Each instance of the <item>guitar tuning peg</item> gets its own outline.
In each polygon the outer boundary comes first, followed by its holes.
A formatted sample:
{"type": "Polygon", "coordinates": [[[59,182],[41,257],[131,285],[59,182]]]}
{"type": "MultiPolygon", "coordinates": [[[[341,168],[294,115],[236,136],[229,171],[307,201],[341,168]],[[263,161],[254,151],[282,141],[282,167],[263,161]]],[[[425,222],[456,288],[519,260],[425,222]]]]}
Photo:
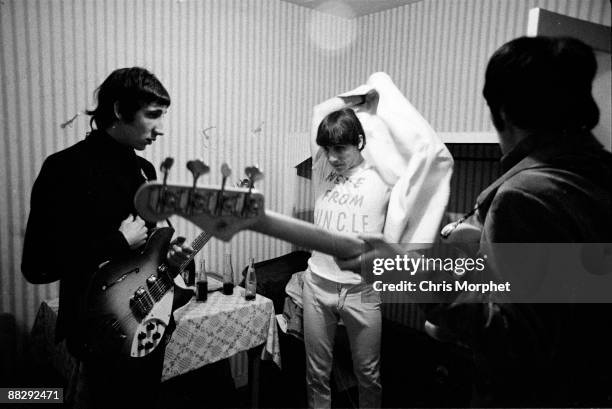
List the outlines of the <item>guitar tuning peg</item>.
{"type": "Polygon", "coordinates": [[[254,165],[245,168],[245,173],[250,181],[251,188],[252,187],[254,187],[254,183],[259,180],[263,179],[264,173],[259,169],[258,165],[254,165]]]}
{"type": "Polygon", "coordinates": [[[224,191],[227,179],[232,173],[231,169],[227,163],[223,163],[221,167],[221,173],[223,177],[222,180],[221,190],[218,195],[216,204],[215,213],[220,214],[222,210],[223,205],[223,201],[224,191]]]}
{"type": "Polygon", "coordinates": [[[171,157],[166,157],[162,162],[160,166],[160,170],[164,173],[167,173],[173,165],[174,161],[175,160],[171,157]]]}
{"type": "Polygon", "coordinates": [[[174,159],[171,157],[166,157],[162,162],[160,166],[160,170],[163,174],[163,184],[159,198],[157,202],[156,207],[157,211],[160,211],[165,204],[168,199],[167,194],[167,180],[170,168],[174,165],[174,159]]]}
{"type": "MultiPolygon", "coordinates": [[[[252,190],[256,181],[263,179],[263,172],[259,169],[258,165],[254,165],[245,168],[245,173],[248,177],[249,187],[248,193],[245,198],[245,203],[249,203],[252,190]]],[[[242,216],[246,214],[248,206],[244,205],[242,212],[242,216]]]]}
{"type": "Polygon", "coordinates": [[[226,179],[231,175],[232,171],[228,164],[227,163],[223,163],[221,167],[221,172],[224,179],[226,179]]]}
{"type": "Polygon", "coordinates": [[[206,165],[203,161],[199,160],[189,160],[186,165],[187,169],[192,173],[193,177],[193,184],[192,188],[189,193],[189,199],[188,214],[191,214],[194,204],[195,192],[198,178],[203,175],[210,171],[210,167],[206,165]]]}
{"type": "Polygon", "coordinates": [[[166,157],[162,162],[160,166],[160,171],[164,174],[163,183],[165,187],[170,168],[173,166],[174,160],[172,157],[166,157]]]}
{"type": "Polygon", "coordinates": [[[210,167],[206,165],[203,161],[199,160],[191,160],[189,162],[188,160],[186,167],[192,174],[195,182],[199,177],[209,172],[210,171],[210,167]]]}

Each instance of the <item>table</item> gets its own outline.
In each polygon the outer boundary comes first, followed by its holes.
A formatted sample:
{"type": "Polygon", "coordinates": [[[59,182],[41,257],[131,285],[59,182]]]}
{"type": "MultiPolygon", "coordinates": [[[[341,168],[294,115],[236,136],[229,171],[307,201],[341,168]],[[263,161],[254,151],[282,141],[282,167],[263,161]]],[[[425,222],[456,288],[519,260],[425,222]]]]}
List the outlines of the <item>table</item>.
{"type": "Polygon", "coordinates": [[[268,298],[258,295],[254,301],[245,301],[243,287],[234,287],[234,295],[226,296],[217,291],[209,294],[207,302],[197,302],[193,300],[183,307],[175,311],[174,315],[177,326],[166,348],[162,377],[162,381],[220,360],[263,344],[261,359],[271,359],[280,367],[280,353],[276,321],[273,303],[268,298]]]}
{"type": "MultiPolygon", "coordinates": [[[[233,295],[226,296],[217,291],[209,293],[207,302],[198,302],[193,299],[187,304],[174,312],[176,327],[166,348],[161,381],[165,381],[203,366],[229,357],[239,352],[262,347],[258,358],[272,360],[280,367],[281,363],[279,344],[274,307],[271,300],[258,294],[255,300],[245,301],[243,287],[235,287],[233,295]]],[[[31,334],[33,344],[41,355],[50,360],[51,364],[68,380],[69,384],[77,381],[79,368],[78,361],[68,353],[64,342],[55,345],[55,325],[59,303],[59,299],[55,298],[41,303],[31,334]]],[[[77,385],[76,397],[80,396],[77,385]]]]}

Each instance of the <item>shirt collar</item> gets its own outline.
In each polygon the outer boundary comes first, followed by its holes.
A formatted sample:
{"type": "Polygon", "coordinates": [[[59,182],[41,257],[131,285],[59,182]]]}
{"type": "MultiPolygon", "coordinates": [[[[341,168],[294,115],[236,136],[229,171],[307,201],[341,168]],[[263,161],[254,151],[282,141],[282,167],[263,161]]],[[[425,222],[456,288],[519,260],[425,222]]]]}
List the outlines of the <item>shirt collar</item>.
{"type": "Polygon", "coordinates": [[[117,159],[125,158],[127,160],[136,158],[136,154],[133,148],[125,146],[113,139],[108,133],[103,130],[93,130],[86,136],[86,141],[92,144],[96,151],[113,156],[117,159]]]}
{"type": "MultiPolygon", "coordinates": [[[[535,150],[552,142],[555,136],[550,134],[542,134],[536,135],[532,134],[519,141],[515,147],[501,158],[501,164],[502,172],[506,172],[535,150]]],[[[556,138],[561,139],[562,135],[557,135],[556,138]]]]}

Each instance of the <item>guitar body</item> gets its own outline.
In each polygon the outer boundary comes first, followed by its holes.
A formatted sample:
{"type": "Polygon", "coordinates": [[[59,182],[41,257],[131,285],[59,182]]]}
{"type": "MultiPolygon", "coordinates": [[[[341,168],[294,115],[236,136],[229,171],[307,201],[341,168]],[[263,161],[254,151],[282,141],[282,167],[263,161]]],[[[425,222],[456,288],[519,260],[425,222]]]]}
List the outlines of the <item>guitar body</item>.
{"type": "Polygon", "coordinates": [[[468,218],[459,222],[450,223],[441,230],[443,231],[448,229],[448,234],[440,240],[442,243],[451,245],[457,249],[462,257],[475,257],[479,249],[482,230],[483,226],[478,221],[474,215],[468,218]]]}
{"type": "Polygon", "coordinates": [[[167,227],[155,230],[148,239],[143,252],[135,257],[109,262],[103,265],[95,274],[90,283],[84,303],[85,317],[84,321],[87,351],[97,355],[119,354],[135,357],[146,356],[154,350],[162,340],[169,323],[173,310],[185,304],[191,298],[193,291],[177,287],[168,274],[167,268],[164,263],[167,250],[174,231],[167,227]]]}
{"type": "MultiPolygon", "coordinates": [[[[482,231],[483,226],[478,222],[477,217],[473,215],[465,219],[459,221],[450,223],[443,228],[443,236],[441,240],[442,243],[453,246],[458,252],[457,256],[475,258],[479,250],[482,231]]],[[[424,324],[424,331],[431,337],[439,341],[444,342],[454,343],[462,347],[467,347],[454,333],[431,322],[426,320],[424,324]]]]}

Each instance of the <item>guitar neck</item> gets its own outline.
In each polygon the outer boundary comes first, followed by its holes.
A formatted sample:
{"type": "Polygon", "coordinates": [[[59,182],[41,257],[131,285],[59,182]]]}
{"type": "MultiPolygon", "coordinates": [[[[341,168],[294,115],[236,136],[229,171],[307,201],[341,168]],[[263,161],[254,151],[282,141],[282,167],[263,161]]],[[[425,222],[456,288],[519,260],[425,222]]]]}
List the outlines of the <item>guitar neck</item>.
{"type": "Polygon", "coordinates": [[[265,214],[253,225],[248,229],[290,242],[301,247],[309,248],[315,250],[341,258],[349,258],[354,257],[364,252],[365,242],[353,235],[333,232],[328,231],[310,223],[274,212],[266,210],[265,214]]]}
{"type": "Polygon", "coordinates": [[[149,182],[139,188],[134,199],[135,206],[141,216],[147,221],[159,221],[176,214],[189,220],[206,232],[204,243],[212,236],[228,241],[239,231],[246,229],[255,231],[290,242],[299,246],[342,258],[351,258],[363,253],[366,249],[366,243],[352,234],[330,232],[314,224],[266,210],[262,193],[249,189],[227,188],[222,190],[212,187],[202,187],[170,185],[166,186],[155,182],[149,182]]]}
{"type": "Polygon", "coordinates": [[[213,236],[204,230],[198,237],[192,241],[191,246],[194,250],[194,251],[184,263],[180,265],[179,273],[181,273],[210,239],[213,236]]]}

